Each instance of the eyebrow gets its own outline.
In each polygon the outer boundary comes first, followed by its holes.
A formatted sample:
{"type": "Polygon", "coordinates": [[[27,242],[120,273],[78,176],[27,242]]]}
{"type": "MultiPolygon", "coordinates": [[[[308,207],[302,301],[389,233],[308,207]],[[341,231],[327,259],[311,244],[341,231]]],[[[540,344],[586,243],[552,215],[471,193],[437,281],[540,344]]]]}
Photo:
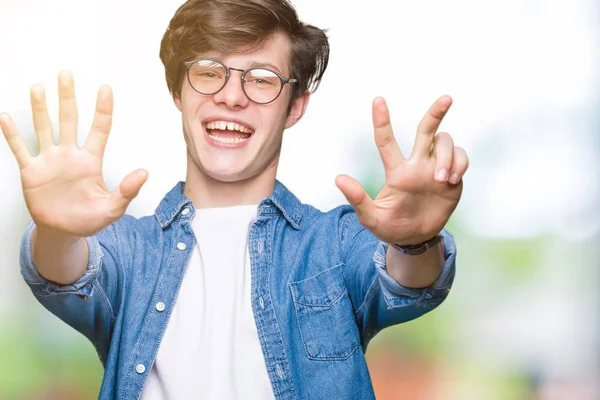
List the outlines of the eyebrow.
{"type": "MultiPolygon", "coordinates": [[[[252,61],[246,69],[257,68],[267,68],[272,69],[279,73],[279,74],[284,75],[282,71],[278,67],[271,63],[258,61],[252,61]]],[[[208,52],[210,53],[200,54],[195,58],[198,59],[206,58],[215,60],[225,64],[224,59],[223,61],[224,55],[222,54],[217,54],[208,52]]],[[[238,67],[233,67],[236,68],[238,67]]]]}
{"type": "Polygon", "coordinates": [[[272,69],[278,72],[283,75],[283,74],[279,69],[279,68],[272,64],[267,62],[257,62],[255,61],[251,63],[249,68],[257,68],[266,67],[270,69],[272,69]]]}

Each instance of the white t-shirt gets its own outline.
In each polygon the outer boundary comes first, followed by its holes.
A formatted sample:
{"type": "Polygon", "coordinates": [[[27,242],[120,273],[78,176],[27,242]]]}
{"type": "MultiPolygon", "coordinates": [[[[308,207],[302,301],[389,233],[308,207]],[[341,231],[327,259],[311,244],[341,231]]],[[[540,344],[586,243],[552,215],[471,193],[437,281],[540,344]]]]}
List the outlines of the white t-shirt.
{"type": "Polygon", "coordinates": [[[153,367],[149,374],[142,395],[141,400],[186,399],[274,399],[272,388],[268,375],[251,306],[251,270],[248,249],[248,235],[251,224],[256,220],[257,205],[206,209],[198,209],[191,225],[197,240],[153,367]]]}

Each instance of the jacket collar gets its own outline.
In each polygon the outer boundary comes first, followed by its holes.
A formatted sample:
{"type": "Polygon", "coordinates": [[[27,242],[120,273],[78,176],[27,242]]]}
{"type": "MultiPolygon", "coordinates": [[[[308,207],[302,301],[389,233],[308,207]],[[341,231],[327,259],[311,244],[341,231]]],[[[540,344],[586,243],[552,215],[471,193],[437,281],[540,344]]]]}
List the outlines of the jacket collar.
{"type": "MultiPolygon", "coordinates": [[[[303,212],[302,204],[291,191],[290,191],[280,182],[276,180],[275,186],[270,196],[264,199],[259,203],[258,216],[269,214],[273,205],[295,229],[299,229],[299,225],[303,212]]],[[[155,215],[159,223],[163,229],[169,225],[184,208],[189,207],[193,212],[194,208],[191,200],[184,195],[185,181],[180,181],[167,193],[158,206],[155,211],[155,215]]]]}

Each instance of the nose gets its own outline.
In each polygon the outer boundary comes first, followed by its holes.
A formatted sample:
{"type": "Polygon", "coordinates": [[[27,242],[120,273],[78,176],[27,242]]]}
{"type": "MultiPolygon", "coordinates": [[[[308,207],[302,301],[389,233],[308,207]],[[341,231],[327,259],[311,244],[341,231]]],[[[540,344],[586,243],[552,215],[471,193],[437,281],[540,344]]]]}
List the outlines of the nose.
{"type": "Polygon", "coordinates": [[[246,96],[243,90],[241,77],[242,71],[230,67],[230,76],[224,87],[217,93],[213,95],[213,98],[216,103],[225,105],[228,109],[238,109],[247,107],[250,101],[246,96]]]}

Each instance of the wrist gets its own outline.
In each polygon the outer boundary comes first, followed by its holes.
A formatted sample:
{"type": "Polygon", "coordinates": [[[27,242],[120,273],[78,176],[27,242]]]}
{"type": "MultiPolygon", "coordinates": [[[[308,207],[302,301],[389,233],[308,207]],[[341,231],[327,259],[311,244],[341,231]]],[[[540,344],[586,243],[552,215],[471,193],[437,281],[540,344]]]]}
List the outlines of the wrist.
{"type": "Polygon", "coordinates": [[[82,238],[63,231],[36,225],[32,233],[31,239],[33,243],[38,240],[50,243],[54,246],[63,248],[73,246],[78,244],[82,238]]]}
{"type": "Polygon", "coordinates": [[[403,254],[410,255],[417,255],[425,253],[428,250],[436,246],[442,242],[443,237],[439,234],[431,238],[422,242],[415,244],[406,244],[390,243],[390,247],[391,246],[398,251],[403,254]]]}

